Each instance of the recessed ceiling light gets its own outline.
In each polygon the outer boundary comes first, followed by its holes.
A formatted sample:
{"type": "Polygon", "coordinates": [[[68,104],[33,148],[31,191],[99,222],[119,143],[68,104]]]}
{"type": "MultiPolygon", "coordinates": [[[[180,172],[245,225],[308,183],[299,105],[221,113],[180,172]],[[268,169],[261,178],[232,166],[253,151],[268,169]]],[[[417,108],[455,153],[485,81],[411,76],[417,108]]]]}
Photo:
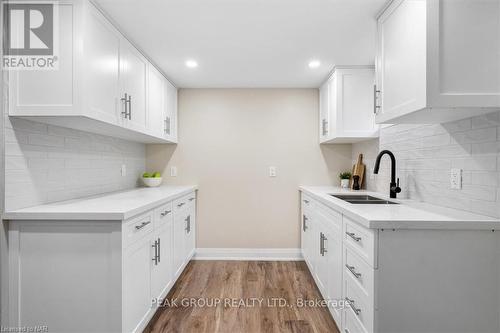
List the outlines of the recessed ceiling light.
{"type": "Polygon", "coordinates": [[[319,60],[314,60],[310,61],[308,65],[310,67],[308,68],[314,69],[319,67],[321,63],[320,62],[319,60]]]}
{"type": "Polygon", "coordinates": [[[185,65],[189,68],[194,68],[198,67],[198,63],[194,60],[187,60],[185,63],[185,65]]]}

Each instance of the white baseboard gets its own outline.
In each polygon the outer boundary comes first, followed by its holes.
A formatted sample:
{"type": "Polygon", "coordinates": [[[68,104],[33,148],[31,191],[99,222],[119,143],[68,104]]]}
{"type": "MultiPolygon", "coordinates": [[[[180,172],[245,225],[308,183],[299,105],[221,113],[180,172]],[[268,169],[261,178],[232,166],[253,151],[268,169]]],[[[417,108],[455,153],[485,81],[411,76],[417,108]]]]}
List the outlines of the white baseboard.
{"type": "Polygon", "coordinates": [[[247,260],[252,261],[296,261],[303,260],[302,252],[300,248],[222,248],[197,248],[193,260],[238,260],[243,261],[247,260]]]}

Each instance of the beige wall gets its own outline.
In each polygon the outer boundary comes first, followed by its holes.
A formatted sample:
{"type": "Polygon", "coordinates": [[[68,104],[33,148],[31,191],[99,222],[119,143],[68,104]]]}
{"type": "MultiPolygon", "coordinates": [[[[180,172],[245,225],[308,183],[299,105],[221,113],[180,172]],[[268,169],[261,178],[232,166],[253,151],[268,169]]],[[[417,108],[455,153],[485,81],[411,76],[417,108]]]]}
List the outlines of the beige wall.
{"type": "Polygon", "coordinates": [[[206,248],[295,248],[300,246],[299,196],[298,189],[299,184],[316,185],[338,184],[337,175],[341,170],[351,170],[351,145],[319,146],[318,141],[318,91],[314,89],[181,89],[179,93],[179,142],[178,146],[150,145],[147,149],[147,167],[149,171],[158,170],[163,171],[165,182],[170,185],[181,184],[195,184],[199,185],[197,247],[206,248]],[[277,166],[277,177],[271,179],[268,175],[269,166],[277,166]],[[178,177],[170,177],[170,166],[178,167],[178,177]]]}

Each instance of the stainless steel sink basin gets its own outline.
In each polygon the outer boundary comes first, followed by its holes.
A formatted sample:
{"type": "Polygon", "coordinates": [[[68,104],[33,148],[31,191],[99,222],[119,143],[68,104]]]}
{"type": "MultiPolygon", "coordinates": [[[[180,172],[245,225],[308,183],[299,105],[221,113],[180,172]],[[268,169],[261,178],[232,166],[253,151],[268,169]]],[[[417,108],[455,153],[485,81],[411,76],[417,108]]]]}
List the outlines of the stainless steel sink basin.
{"type": "Polygon", "coordinates": [[[341,200],[348,202],[352,204],[399,204],[399,203],[375,197],[368,195],[345,195],[329,194],[332,196],[341,200]]]}

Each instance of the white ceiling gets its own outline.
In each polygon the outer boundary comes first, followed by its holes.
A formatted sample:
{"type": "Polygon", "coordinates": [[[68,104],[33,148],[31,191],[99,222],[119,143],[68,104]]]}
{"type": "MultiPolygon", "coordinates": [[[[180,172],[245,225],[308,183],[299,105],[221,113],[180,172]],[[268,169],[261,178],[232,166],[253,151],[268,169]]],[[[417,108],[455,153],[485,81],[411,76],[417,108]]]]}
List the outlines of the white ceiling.
{"type": "Polygon", "coordinates": [[[146,0],[97,0],[97,2],[127,36],[157,64],[178,87],[200,88],[205,87],[318,87],[326,77],[334,65],[362,65],[373,64],[375,52],[375,16],[387,0],[146,0]],[[199,64],[198,68],[189,69],[184,64],[187,59],[195,59],[199,64]],[[307,66],[311,59],[321,60],[321,66],[313,70],[307,66]]]}

